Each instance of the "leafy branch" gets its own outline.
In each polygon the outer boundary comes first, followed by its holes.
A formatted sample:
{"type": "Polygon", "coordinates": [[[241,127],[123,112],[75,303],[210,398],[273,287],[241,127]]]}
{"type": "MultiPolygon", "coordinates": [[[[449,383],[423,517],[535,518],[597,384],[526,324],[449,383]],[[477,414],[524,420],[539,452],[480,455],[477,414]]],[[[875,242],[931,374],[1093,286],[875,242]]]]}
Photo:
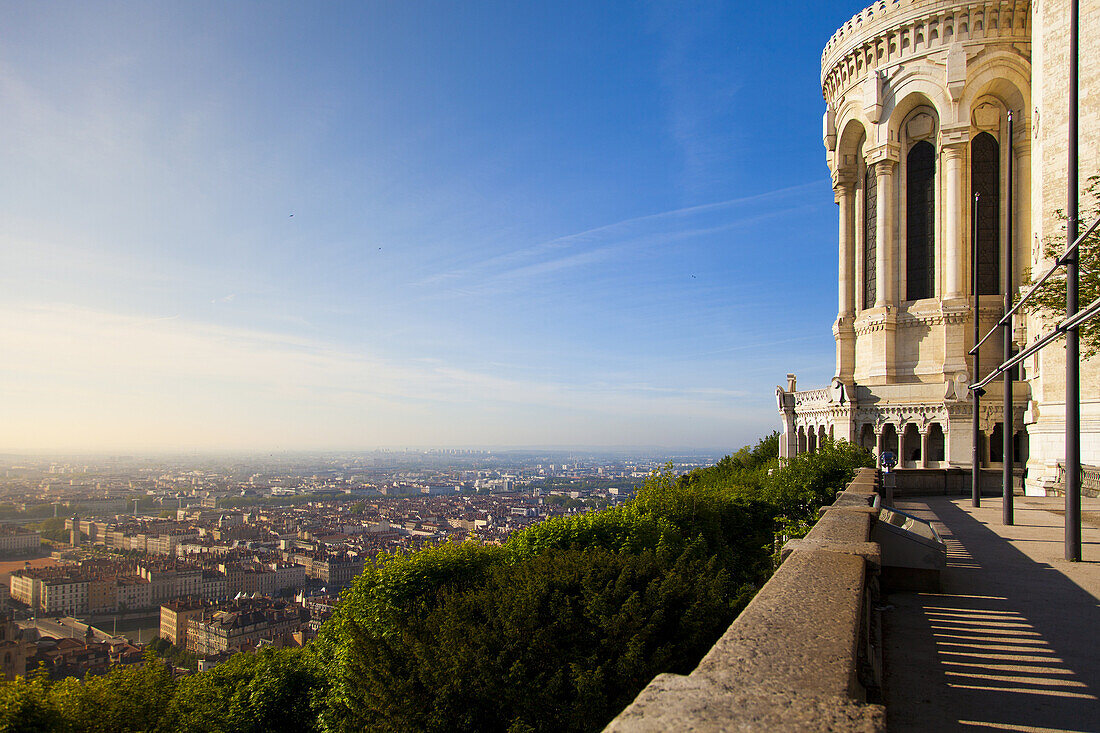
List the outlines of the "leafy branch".
{"type": "MultiPolygon", "coordinates": [[[[1079,304],[1083,307],[1093,302],[1100,294],[1100,228],[1083,241],[1079,247],[1079,304]]],[[[1049,278],[1036,292],[1031,301],[1025,305],[1025,310],[1046,319],[1057,321],[1065,317],[1067,282],[1064,270],[1049,278]]],[[[1100,215],[1100,174],[1090,177],[1082,199],[1079,214],[1080,227],[1086,227],[1100,215]]],[[[1100,319],[1095,318],[1081,324],[1078,329],[1083,358],[1089,358],[1100,352],[1100,319]]],[[[1061,234],[1048,237],[1043,241],[1043,253],[1046,258],[1055,260],[1061,256],[1068,245],[1066,231],[1067,216],[1063,210],[1057,210],[1054,216],[1062,221],[1061,234]]],[[[1031,287],[1037,279],[1030,271],[1026,276],[1026,286],[1031,287]]]]}

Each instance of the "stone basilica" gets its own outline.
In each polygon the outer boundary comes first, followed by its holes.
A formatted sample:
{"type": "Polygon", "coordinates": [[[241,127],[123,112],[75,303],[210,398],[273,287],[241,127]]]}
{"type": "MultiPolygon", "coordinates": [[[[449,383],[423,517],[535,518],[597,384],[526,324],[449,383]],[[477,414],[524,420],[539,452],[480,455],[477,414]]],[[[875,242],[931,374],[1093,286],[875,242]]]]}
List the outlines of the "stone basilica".
{"type": "MultiPolygon", "coordinates": [[[[1012,290],[1021,289],[1030,271],[1043,272],[1052,263],[1044,257],[1041,242],[1064,233],[1056,212],[1066,206],[1069,12],[1067,0],[885,0],[865,9],[837,30],[822,53],[823,137],[839,213],[838,244],[839,257],[835,376],[827,388],[798,391],[794,374],[776,392],[782,423],[781,456],[812,450],[826,435],[897,453],[901,468],[970,469],[973,409],[967,386],[973,379],[968,351],[973,344],[972,197],[980,192],[977,225],[979,323],[984,334],[1002,316],[1006,251],[1012,247],[1012,290]],[[1008,140],[1010,112],[1013,118],[1014,140],[1008,140]]],[[[1064,343],[1059,341],[1023,363],[1014,394],[1018,470],[1028,493],[1042,493],[1055,485],[1064,455],[1064,343]]],[[[1080,2],[1080,181],[1100,173],[1100,2],[1080,2]]],[[[1081,364],[1082,464],[1100,465],[1100,357],[1081,364]]],[[[983,466],[1002,467],[1003,389],[999,380],[990,384],[980,406],[983,466]]],[[[1020,350],[1050,329],[1037,316],[1016,319],[1011,348],[1020,350]]],[[[981,377],[1001,362],[1003,345],[998,334],[981,347],[981,377]]]]}

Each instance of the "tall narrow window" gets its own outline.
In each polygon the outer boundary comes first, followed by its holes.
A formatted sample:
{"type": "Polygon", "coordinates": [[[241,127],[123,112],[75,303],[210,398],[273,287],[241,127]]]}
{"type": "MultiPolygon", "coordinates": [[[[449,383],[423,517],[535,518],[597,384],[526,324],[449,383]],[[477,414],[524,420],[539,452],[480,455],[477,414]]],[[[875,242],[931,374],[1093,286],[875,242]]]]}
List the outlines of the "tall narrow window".
{"type": "Polygon", "coordinates": [[[934,205],[935,149],[928,141],[920,141],[913,146],[907,155],[907,217],[906,222],[907,300],[933,297],[934,276],[934,205]]]}
{"type": "Polygon", "coordinates": [[[863,269],[864,276],[863,291],[863,308],[870,308],[874,306],[877,297],[876,288],[876,256],[877,198],[877,180],[872,166],[866,166],[863,189],[864,193],[864,236],[863,269]]]}
{"type": "Polygon", "coordinates": [[[978,292],[983,295],[1000,293],[1000,223],[999,182],[1000,178],[999,153],[999,144],[991,134],[984,132],[976,136],[972,143],[972,191],[979,194],[977,231],[978,239],[978,292]]]}

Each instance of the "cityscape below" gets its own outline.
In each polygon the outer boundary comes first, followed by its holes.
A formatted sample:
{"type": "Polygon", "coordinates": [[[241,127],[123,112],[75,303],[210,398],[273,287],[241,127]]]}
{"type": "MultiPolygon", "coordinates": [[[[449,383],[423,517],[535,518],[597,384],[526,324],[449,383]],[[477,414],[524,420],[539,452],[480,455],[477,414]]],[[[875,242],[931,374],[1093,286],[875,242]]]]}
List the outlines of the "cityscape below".
{"type": "Polygon", "coordinates": [[[522,529],[545,519],[622,504],[653,471],[669,466],[678,475],[713,463],[720,456],[702,453],[666,454],[655,450],[618,451],[405,449],[349,453],[284,453],[265,455],[115,456],[6,456],[0,464],[0,601],[4,609],[3,652],[5,679],[31,673],[44,662],[54,680],[104,672],[113,664],[139,664],[149,648],[184,672],[208,669],[238,652],[307,644],[331,614],[341,592],[380,554],[470,539],[496,544],[522,529]]]}

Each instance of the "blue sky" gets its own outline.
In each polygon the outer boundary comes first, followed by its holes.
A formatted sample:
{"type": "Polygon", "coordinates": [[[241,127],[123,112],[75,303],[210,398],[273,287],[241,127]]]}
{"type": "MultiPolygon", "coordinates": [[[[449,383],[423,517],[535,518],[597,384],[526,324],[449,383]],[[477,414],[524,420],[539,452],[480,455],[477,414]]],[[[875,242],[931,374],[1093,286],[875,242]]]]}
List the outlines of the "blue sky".
{"type": "Polygon", "coordinates": [[[403,2],[349,3],[3,3],[0,37],[0,381],[0,450],[347,449],[380,446],[656,446],[734,449],[779,426],[772,391],[790,370],[807,386],[824,384],[832,374],[836,216],[821,141],[820,50],[832,31],[861,8],[860,2],[781,6],[734,3],[403,2]]]}

